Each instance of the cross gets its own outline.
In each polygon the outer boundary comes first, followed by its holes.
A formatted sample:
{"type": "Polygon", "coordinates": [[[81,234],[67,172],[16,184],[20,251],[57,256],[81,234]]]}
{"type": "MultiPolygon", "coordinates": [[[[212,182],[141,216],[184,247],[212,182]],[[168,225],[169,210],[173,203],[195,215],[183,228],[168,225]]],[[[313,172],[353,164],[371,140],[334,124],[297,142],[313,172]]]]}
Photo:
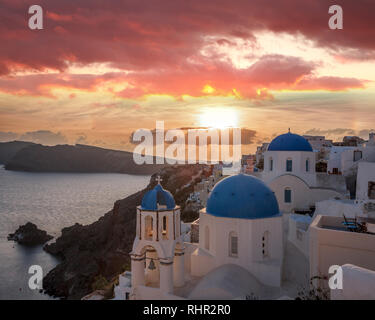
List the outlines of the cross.
{"type": "Polygon", "coordinates": [[[290,133],[290,128],[288,128],[288,132],[290,133]]]}
{"type": "Polygon", "coordinates": [[[158,183],[159,185],[162,180],[159,174],[156,179],[156,180],[158,183]]]}

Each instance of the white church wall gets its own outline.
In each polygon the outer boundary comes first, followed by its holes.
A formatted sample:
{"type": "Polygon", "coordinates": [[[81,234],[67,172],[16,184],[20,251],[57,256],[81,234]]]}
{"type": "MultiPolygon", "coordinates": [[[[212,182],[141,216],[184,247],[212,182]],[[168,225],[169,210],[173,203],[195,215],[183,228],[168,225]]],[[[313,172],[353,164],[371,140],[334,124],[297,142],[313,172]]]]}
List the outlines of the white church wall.
{"type": "Polygon", "coordinates": [[[191,274],[191,263],[192,265],[191,259],[192,253],[198,248],[198,244],[196,243],[191,243],[185,242],[184,245],[185,249],[184,251],[185,255],[184,259],[185,269],[185,273],[187,274],[191,274]]]}
{"type": "Polygon", "coordinates": [[[252,255],[250,258],[250,267],[247,269],[254,274],[263,284],[277,287],[281,285],[281,279],[283,255],[283,216],[273,218],[259,219],[251,220],[251,237],[252,255]]]}
{"type": "Polygon", "coordinates": [[[285,213],[290,212],[294,210],[307,210],[310,206],[314,206],[317,201],[338,197],[340,198],[344,197],[338,192],[333,190],[327,189],[315,188],[311,188],[303,181],[299,178],[289,174],[287,174],[276,178],[268,183],[268,185],[275,194],[276,198],[277,198],[280,210],[285,213]],[[285,189],[291,189],[291,202],[285,202],[285,189]]]}
{"type": "Polygon", "coordinates": [[[275,286],[279,286],[281,279],[281,266],[283,254],[283,243],[282,239],[283,235],[282,216],[273,218],[259,219],[236,219],[215,217],[206,213],[202,210],[200,216],[200,238],[199,249],[195,250],[191,258],[191,275],[202,276],[214,268],[226,264],[236,264],[246,269],[252,273],[264,284],[275,286]],[[238,238],[238,255],[233,255],[230,251],[230,234],[236,234],[238,238]],[[206,231],[209,230],[209,247],[206,246],[206,231]],[[263,240],[266,231],[268,236],[263,240]],[[266,250],[266,256],[262,251],[266,250]]]}
{"type": "Polygon", "coordinates": [[[292,174],[301,178],[310,186],[316,186],[316,181],[315,168],[316,156],[314,152],[298,151],[266,151],[264,158],[264,170],[262,174],[262,178],[266,183],[281,175],[286,174],[292,174]],[[292,159],[292,171],[290,172],[286,171],[286,163],[287,159],[292,159]],[[306,171],[306,160],[309,160],[309,171],[306,171]],[[271,160],[272,158],[273,166],[272,171],[270,170],[271,160]]]}

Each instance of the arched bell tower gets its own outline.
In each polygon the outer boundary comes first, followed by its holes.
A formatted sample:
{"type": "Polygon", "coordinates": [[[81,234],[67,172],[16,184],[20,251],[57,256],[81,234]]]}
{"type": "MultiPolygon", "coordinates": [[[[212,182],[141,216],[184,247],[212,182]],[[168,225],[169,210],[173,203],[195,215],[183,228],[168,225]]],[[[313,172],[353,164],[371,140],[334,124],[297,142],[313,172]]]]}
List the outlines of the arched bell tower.
{"type": "Polygon", "coordinates": [[[184,249],[181,232],[180,207],[176,205],[173,197],[171,193],[163,189],[160,183],[161,180],[159,176],[157,179],[158,184],[144,195],[141,205],[137,207],[136,236],[133,245],[133,249],[131,253],[132,289],[132,294],[133,298],[137,299],[137,286],[159,287],[162,293],[173,293],[174,286],[179,287],[184,285],[184,249]]]}

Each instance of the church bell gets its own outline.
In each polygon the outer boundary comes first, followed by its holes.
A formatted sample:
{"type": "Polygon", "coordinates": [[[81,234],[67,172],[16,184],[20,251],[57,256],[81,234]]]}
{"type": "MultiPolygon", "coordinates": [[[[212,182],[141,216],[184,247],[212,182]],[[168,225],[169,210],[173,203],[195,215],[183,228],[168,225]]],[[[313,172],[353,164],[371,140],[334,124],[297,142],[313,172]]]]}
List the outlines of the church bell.
{"type": "Polygon", "coordinates": [[[155,270],[156,269],[155,264],[153,260],[152,258],[148,267],[149,270],[155,270]]]}

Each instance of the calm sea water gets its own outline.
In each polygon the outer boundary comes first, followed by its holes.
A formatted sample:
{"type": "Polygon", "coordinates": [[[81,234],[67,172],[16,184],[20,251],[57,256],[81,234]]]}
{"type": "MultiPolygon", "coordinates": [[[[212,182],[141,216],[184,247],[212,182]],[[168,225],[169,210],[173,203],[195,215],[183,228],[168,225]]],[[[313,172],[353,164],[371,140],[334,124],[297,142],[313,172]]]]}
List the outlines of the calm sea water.
{"type": "Polygon", "coordinates": [[[29,276],[28,271],[30,266],[36,264],[41,266],[45,274],[59,262],[50,255],[44,252],[41,247],[25,248],[13,242],[7,241],[7,234],[14,232],[20,225],[29,221],[34,223],[39,227],[55,237],[59,235],[62,228],[72,225],[77,222],[83,224],[88,224],[93,222],[110,210],[113,206],[114,202],[144,188],[149,182],[150,176],[137,176],[122,174],[80,174],[58,173],[31,173],[7,171],[0,167],[0,299],[51,299],[47,295],[40,294],[37,290],[29,290],[28,283],[29,276]]]}

